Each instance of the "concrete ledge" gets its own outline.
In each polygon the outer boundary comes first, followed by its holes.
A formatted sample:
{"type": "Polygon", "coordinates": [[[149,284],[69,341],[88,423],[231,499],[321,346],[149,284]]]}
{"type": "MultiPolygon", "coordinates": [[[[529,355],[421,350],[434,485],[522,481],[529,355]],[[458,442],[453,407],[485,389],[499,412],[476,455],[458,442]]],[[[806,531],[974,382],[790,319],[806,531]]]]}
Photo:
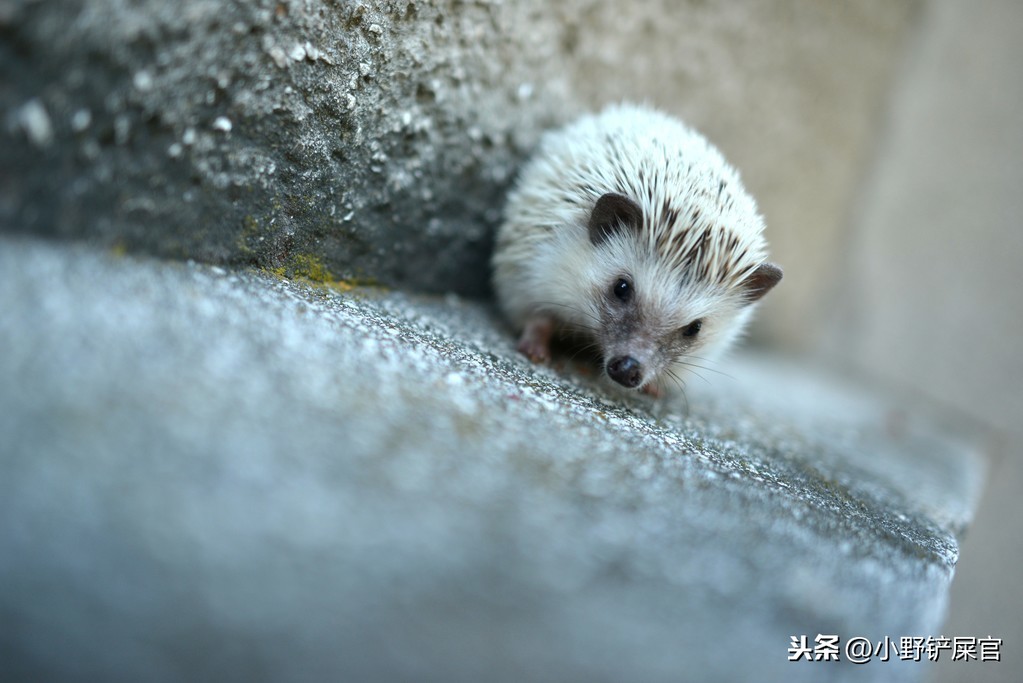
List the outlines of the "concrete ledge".
{"type": "Polygon", "coordinates": [[[912,411],[774,358],[741,358],[689,384],[686,407],[621,396],[591,377],[529,365],[514,354],[511,338],[486,307],[461,301],[315,287],[254,272],[137,260],[78,247],[4,238],[0,242],[0,433],[4,434],[0,491],[0,613],[4,680],[645,680],[915,680],[927,665],[908,663],[786,662],[790,635],[827,633],[874,638],[938,633],[963,530],[976,503],[981,468],[972,447],[912,411]]]}

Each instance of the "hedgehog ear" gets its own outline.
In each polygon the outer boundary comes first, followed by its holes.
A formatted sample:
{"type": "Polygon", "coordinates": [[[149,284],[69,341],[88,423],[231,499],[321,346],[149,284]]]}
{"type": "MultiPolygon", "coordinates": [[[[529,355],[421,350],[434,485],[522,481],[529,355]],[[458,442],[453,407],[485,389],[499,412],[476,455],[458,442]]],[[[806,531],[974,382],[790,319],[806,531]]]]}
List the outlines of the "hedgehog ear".
{"type": "Polygon", "coordinates": [[[627,196],[616,193],[606,193],[598,199],[589,219],[588,228],[590,240],[594,245],[600,245],[613,234],[624,226],[637,231],[642,224],[642,211],[639,205],[627,196]]]}
{"type": "Polygon", "coordinates": [[[741,283],[740,287],[743,291],[745,302],[749,304],[756,302],[775,286],[782,279],[783,273],[780,267],[766,262],[758,266],[748,278],[741,283]]]}

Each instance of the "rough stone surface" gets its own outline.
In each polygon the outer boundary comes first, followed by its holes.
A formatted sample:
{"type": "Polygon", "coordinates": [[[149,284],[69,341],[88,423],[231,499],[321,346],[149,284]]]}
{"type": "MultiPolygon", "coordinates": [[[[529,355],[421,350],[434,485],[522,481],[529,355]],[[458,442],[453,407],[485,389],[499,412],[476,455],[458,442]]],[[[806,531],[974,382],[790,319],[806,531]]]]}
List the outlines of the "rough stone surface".
{"type": "Polygon", "coordinates": [[[685,401],[626,396],[575,368],[536,368],[515,355],[512,339],[485,306],[460,300],[300,284],[262,273],[183,263],[170,264],[39,242],[0,237],[0,435],[0,667],[3,680],[581,680],[915,680],[928,668],[910,663],[786,662],[790,635],[893,636],[934,634],[940,625],[958,551],[956,536],[970,519],[980,473],[971,448],[919,414],[775,358],[737,359],[688,382],[685,401]]]}
{"type": "Polygon", "coordinates": [[[841,246],[840,229],[873,137],[875,118],[905,29],[920,3],[871,0],[849,4],[778,0],[725,3],[665,0],[629,4],[589,0],[507,2],[266,0],[252,2],[133,0],[12,0],[0,5],[0,229],[99,239],[108,246],[217,263],[251,263],[307,275],[323,271],[417,289],[483,295],[487,288],[487,256],[507,186],[542,131],[579,113],[619,99],[651,101],[702,129],[740,170],[765,212],[776,257],[787,266],[786,288],[772,295],[772,314],[761,319],[777,337],[801,344],[806,324],[841,246]]]}

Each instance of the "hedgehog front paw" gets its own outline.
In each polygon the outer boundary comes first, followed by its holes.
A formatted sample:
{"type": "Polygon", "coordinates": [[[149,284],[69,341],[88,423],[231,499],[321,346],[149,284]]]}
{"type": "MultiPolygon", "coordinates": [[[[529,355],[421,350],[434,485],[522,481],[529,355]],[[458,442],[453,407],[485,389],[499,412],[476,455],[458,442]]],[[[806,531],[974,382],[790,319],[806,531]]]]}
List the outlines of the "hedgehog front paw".
{"type": "Polygon", "coordinates": [[[554,328],[553,320],[546,317],[537,317],[528,321],[517,345],[517,351],[529,358],[533,363],[544,363],[550,360],[550,343],[554,328]]]}

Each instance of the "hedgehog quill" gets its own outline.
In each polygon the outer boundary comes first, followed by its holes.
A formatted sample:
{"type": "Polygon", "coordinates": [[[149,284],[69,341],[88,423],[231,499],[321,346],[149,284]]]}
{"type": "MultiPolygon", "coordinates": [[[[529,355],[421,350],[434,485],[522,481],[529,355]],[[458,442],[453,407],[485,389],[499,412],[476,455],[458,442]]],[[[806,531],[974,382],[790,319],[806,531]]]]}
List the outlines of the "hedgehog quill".
{"type": "Polygon", "coordinates": [[[651,108],[618,104],[546,135],[509,196],[492,261],[494,286],[502,310],[521,333],[517,349],[536,363],[550,360],[552,339],[565,334],[580,335],[597,347],[606,376],[622,386],[658,395],[667,387],[667,378],[681,379],[694,362],[714,361],[734,343],[748,323],[756,303],[782,279],[782,269],[768,261],[763,219],[735,171],[704,137],[681,122],[651,108]]]}

